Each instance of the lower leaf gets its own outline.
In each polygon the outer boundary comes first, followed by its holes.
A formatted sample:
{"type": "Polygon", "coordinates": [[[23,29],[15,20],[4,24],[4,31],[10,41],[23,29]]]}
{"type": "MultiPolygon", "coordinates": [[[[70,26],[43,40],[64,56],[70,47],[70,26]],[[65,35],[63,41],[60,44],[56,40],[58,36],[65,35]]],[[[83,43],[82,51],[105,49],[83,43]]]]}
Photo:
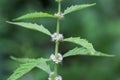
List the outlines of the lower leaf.
{"type": "Polygon", "coordinates": [[[50,67],[46,62],[47,61],[49,61],[49,59],[40,58],[36,59],[23,58],[19,58],[11,57],[13,59],[22,63],[24,64],[19,65],[21,66],[17,68],[14,72],[7,80],[16,80],[24,75],[30,71],[34,68],[37,67],[41,69],[49,74],[51,72],[50,67]]]}
{"type": "Polygon", "coordinates": [[[37,63],[39,62],[33,62],[29,63],[21,64],[19,68],[17,68],[14,72],[7,80],[16,80],[22,76],[30,71],[39,64],[37,63]]]}

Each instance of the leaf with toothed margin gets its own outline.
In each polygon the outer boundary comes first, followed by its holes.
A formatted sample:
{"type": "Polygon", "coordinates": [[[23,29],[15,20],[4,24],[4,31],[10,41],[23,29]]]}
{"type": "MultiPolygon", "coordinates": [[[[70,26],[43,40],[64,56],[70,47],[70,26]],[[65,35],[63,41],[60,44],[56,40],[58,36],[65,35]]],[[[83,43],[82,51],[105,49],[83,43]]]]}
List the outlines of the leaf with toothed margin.
{"type": "Polygon", "coordinates": [[[77,47],[67,52],[63,55],[64,58],[72,56],[82,55],[89,56],[97,56],[110,57],[114,57],[114,55],[110,55],[106,54],[96,51],[93,53],[92,54],[89,50],[82,47],[82,48],[77,47]]]}
{"type": "Polygon", "coordinates": [[[63,15],[69,14],[69,13],[81,10],[85,8],[86,8],[96,5],[96,3],[92,3],[94,4],[87,4],[77,5],[69,7],[64,11],[63,15]]]}
{"type": "Polygon", "coordinates": [[[14,60],[18,60],[23,62],[26,62],[26,63],[20,65],[14,72],[7,80],[17,80],[18,79],[30,71],[34,68],[37,67],[41,69],[49,74],[51,72],[50,67],[51,66],[47,65],[46,61],[48,61],[48,59],[41,58],[37,59],[30,59],[26,58],[28,59],[23,59],[24,60],[22,61],[22,59],[16,59],[18,58],[12,57],[14,60]],[[25,61],[26,60],[28,61],[25,61]]]}
{"type": "Polygon", "coordinates": [[[12,19],[16,21],[17,20],[29,19],[38,18],[57,18],[55,16],[47,13],[39,12],[32,12],[34,13],[29,13],[27,14],[14,19],[12,19]]]}
{"type": "MultiPolygon", "coordinates": [[[[50,67],[46,62],[51,60],[50,59],[46,59],[42,58],[43,60],[42,59],[41,64],[37,65],[37,68],[39,68],[48,73],[50,73],[51,72],[50,67]],[[42,63],[42,61],[43,61],[43,62],[42,63]]],[[[25,58],[18,58],[11,56],[11,60],[12,59],[18,62],[23,63],[27,63],[39,60],[37,59],[25,58]]]]}
{"type": "Polygon", "coordinates": [[[34,23],[21,22],[11,22],[7,21],[8,23],[20,26],[26,28],[38,31],[48,35],[51,36],[51,35],[50,31],[43,26],[44,25],[39,25],[35,23],[33,24],[34,23]]]}
{"type": "Polygon", "coordinates": [[[71,38],[67,38],[62,41],[74,43],[80,45],[85,48],[89,50],[90,51],[92,52],[90,53],[94,53],[95,52],[95,48],[94,50],[93,45],[86,40],[84,39],[79,38],[81,37],[69,37],[71,38]]]}

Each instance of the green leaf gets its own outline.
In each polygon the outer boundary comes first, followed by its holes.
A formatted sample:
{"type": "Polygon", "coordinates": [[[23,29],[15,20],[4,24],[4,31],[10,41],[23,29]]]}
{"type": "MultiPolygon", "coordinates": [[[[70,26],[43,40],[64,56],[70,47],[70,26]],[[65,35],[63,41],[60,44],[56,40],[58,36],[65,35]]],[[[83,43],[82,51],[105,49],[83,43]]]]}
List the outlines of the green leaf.
{"type": "Polygon", "coordinates": [[[64,59],[66,57],[72,56],[81,55],[94,56],[103,56],[110,57],[114,57],[114,55],[109,55],[99,52],[95,51],[94,54],[89,51],[90,50],[83,48],[79,48],[77,47],[69,51],[63,55],[64,59]]]}
{"type": "Polygon", "coordinates": [[[21,63],[27,63],[31,62],[36,61],[36,59],[26,58],[17,58],[12,56],[10,57],[13,61],[14,60],[21,63]]]}
{"type": "Polygon", "coordinates": [[[24,63],[26,64],[21,64],[19,68],[17,68],[14,72],[7,80],[16,80],[22,76],[30,71],[40,63],[38,62],[36,62],[32,61],[34,62],[24,63]]]}
{"type": "Polygon", "coordinates": [[[96,3],[92,3],[94,4],[89,4],[77,5],[69,7],[65,10],[63,14],[65,15],[69,13],[77,11],[82,9],[96,5],[96,3]]]}
{"type": "Polygon", "coordinates": [[[30,71],[35,67],[37,67],[43,70],[49,74],[51,72],[50,68],[47,64],[46,61],[48,61],[48,59],[41,58],[37,59],[31,59],[25,58],[27,59],[23,58],[23,59],[18,58],[18,59],[14,57],[12,57],[12,59],[23,62],[24,62],[26,63],[19,65],[21,66],[17,68],[14,72],[7,80],[16,80],[24,75],[30,71]]]}
{"type": "Polygon", "coordinates": [[[48,35],[51,36],[51,34],[48,30],[48,28],[47,30],[44,26],[43,28],[43,25],[39,25],[34,23],[33,25],[33,23],[21,22],[8,22],[8,23],[20,26],[26,28],[39,31],[48,35]]]}
{"type": "Polygon", "coordinates": [[[51,71],[50,67],[45,61],[41,61],[41,62],[38,66],[37,64],[37,68],[41,69],[49,74],[51,71]]]}
{"type": "Polygon", "coordinates": [[[95,51],[95,50],[92,45],[92,44],[87,41],[88,40],[82,39],[79,37],[70,37],[72,38],[67,38],[62,41],[71,42],[82,46],[90,51],[92,52],[90,53],[94,53],[95,51]]]}
{"type": "Polygon", "coordinates": [[[41,69],[49,74],[51,72],[50,67],[50,66],[45,62],[50,61],[50,59],[46,59],[40,58],[42,59],[36,59],[24,58],[16,58],[12,56],[11,57],[12,59],[21,63],[26,63],[39,61],[40,62],[36,67],[41,69]]]}
{"type": "Polygon", "coordinates": [[[30,13],[19,17],[13,20],[20,20],[25,19],[38,18],[44,18],[42,17],[47,18],[45,17],[52,18],[57,18],[55,16],[47,13],[39,12],[33,12],[35,13],[30,13]]]}

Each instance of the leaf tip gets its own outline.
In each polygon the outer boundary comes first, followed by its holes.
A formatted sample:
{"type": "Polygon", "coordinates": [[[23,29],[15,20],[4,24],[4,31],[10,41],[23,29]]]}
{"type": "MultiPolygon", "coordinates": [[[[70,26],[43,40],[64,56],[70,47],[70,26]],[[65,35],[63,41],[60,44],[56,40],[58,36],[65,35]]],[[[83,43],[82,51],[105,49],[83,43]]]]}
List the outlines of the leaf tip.
{"type": "Polygon", "coordinates": [[[89,4],[88,7],[93,6],[97,5],[95,4],[97,3],[91,3],[93,4],[89,4]]]}
{"type": "Polygon", "coordinates": [[[12,24],[14,23],[10,21],[6,21],[6,23],[12,24]]]}
{"type": "Polygon", "coordinates": [[[10,59],[15,60],[16,58],[14,56],[10,56],[10,59]]]}
{"type": "Polygon", "coordinates": [[[20,19],[18,18],[14,18],[16,19],[12,19],[12,21],[18,21],[20,19]]]}
{"type": "Polygon", "coordinates": [[[107,55],[107,57],[116,57],[116,55],[107,55]]]}
{"type": "Polygon", "coordinates": [[[90,4],[94,6],[95,4],[96,6],[96,3],[92,3],[94,4],[90,4]]]}
{"type": "Polygon", "coordinates": [[[10,21],[5,21],[6,23],[10,23],[10,21]]]}

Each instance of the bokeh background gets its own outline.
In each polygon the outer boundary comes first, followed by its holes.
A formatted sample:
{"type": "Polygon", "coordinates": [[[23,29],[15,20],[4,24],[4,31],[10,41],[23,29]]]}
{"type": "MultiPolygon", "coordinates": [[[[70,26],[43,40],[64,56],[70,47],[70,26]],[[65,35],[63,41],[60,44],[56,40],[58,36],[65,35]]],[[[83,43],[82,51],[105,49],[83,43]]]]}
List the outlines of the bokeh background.
{"type": "MultiPolygon", "coordinates": [[[[65,17],[61,22],[61,33],[63,33],[65,37],[69,37],[74,36],[74,37],[79,36],[86,39],[93,44],[95,49],[102,52],[109,54],[113,54],[117,56],[113,58],[100,57],[78,56],[71,57],[64,59],[64,62],[59,66],[60,73],[63,77],[63,80],[120,80],[120,0],[64,0],[62,3],[62,12],[67,6],[76,5],[74,4],[93,3],[97,3],[97,5],[80,11],[75,12],[65,16],[65,17]]],[[[12,19],[27,13],[38,11],[41,11],[50,13],[54,14],[57,10],[57,3],[52,0],[0,0],[0,80],[6,80],[13,72],[19,65],[19,63],[10,59],[10,56],[20,57],[24,58],[27,57],[32,58],[45,57],[49,57],[50,53],[54,53],[54,43],[51,42],[51,38],[43,34],[36,31],[34,31],[8,24],[4,21],[11,21],[12,19]]],[[[47,80],[48,75],[44,72],[38,69],[35,69],[18,80],[47,80]]],[[[42,24],[52,32],[52,33],[55,32],[56,20],[52,19],[33,19],[31,20],[24,20],[24,21],[42,24]]],[[[73,48],[78,45],[74,45],[70,43],[61,43],[60,48],[60,52],[63,54],[69,50],[69,49],[73,49],[73,48]]]]}

